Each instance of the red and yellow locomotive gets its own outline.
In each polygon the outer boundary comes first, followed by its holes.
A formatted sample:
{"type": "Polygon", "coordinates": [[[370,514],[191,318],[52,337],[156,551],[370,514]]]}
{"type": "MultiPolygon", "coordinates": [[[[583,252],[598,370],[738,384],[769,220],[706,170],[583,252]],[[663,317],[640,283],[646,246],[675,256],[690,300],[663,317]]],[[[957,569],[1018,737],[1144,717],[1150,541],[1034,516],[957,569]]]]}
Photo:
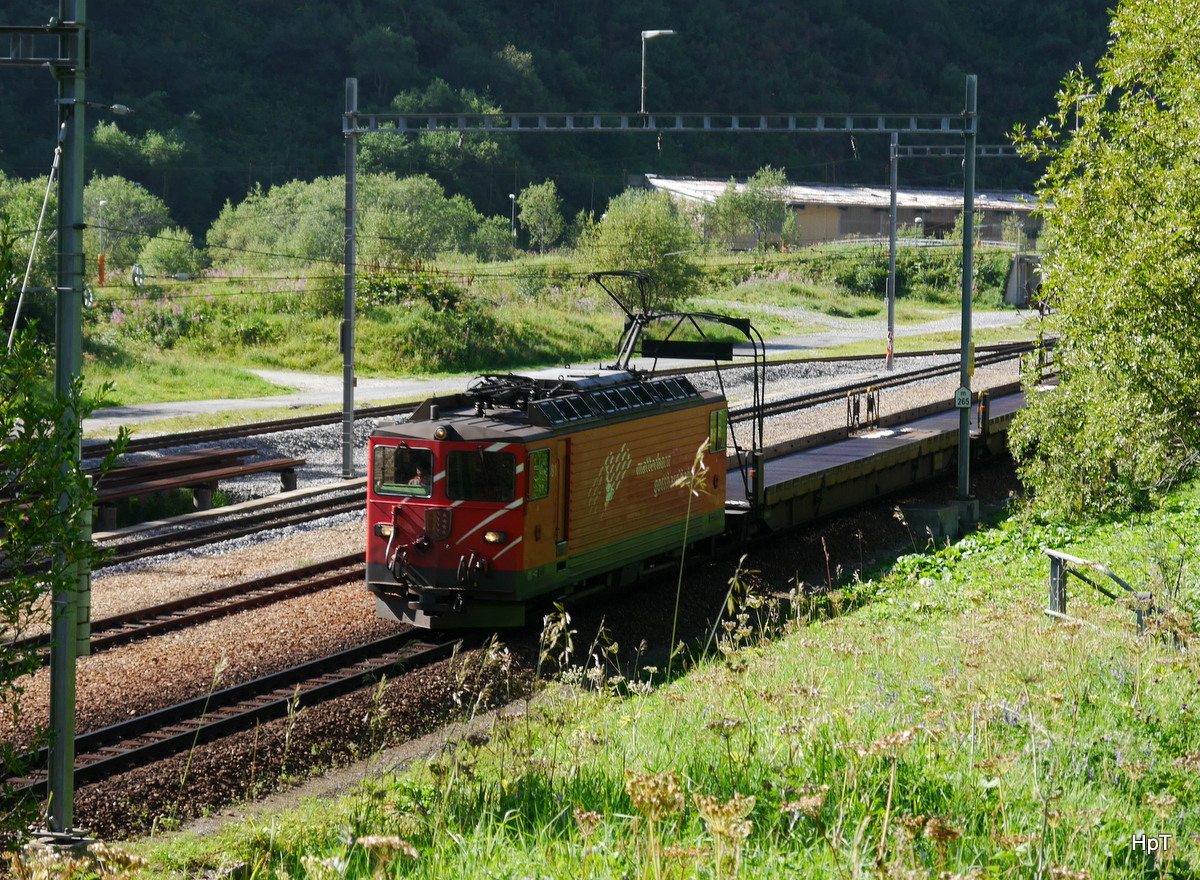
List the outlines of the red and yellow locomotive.
{"type": "Polygon", "coordinates": [[[368,441],[367,588],[377,596],[379,614],[425,627],[510,626],[522,624],[527,605],[587,589],[612,587],[635,581],[648,565],[680,552],[682,545],[720,534],[724,530],[727,409],[723,394],[697,390],[683,377],[649,378],[621,369],[479,377],[464,393],[427,399],[406,422],[377,427],[368,441]],[[705,491],[693,491],[702,479],[705,491]]]}

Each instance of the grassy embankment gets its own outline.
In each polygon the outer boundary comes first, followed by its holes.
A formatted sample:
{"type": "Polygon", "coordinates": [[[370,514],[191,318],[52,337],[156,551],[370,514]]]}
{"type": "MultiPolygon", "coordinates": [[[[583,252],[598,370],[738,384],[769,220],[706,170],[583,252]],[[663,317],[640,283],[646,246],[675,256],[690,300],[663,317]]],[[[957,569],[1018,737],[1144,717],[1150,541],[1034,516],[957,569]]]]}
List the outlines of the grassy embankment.
{"type": "MultiPolygon", "coordinates": [[[[264,396],[289,392],[247,371],[258,368],[339,375],[342,368],[337,339],[343,299],[338,278],[292,277],[209,277],[199,281],[162,281],[138,290],[117,280],[99,291],[97,307],[87,312],[85,331],[85,378],[90,385],[111,384],[110,404],[264,396]]],[[[581,281],[581,273],[565,257],[530,258],[511,264],[450,264],[416,273],[410,288],[394,296],[360,296],[356,326],[356,372],[363,377],[451,375],[570,363],[591,363],[613,355],[623,318],[601,289],[581,281]],[[441,289],[447,285],[462,290],[447,300],[441,289]]],[[[711,257],[705,264],[707,284],[692,306],[750,318],[767,339],[827,330],[829,320],[876,332],[880,340],[837,349],[846,353],[883,351],[887,306],[879,290],[879,255],[874,248],[866,258],[851,251],[812,251],[797,255],[711,257]]],[[[898,329],[958,314],[953,273],[941,268],[901,291],[895,316],[898,329]]],[[[897,351],[956,345],[959,333],[897,336],[897,351]]],[[[976,308],[999,308],[1000,269],[991,269],[977,295],[976,308]]],[[[980,331],[978,343],[1013,338],[1013,331],[980,331]]],[[[230,416],[239,420],[270,416],[263,412],[230,416]]],[[[1008,255],[998,254],[991,261],[1002,268],[1008,255]]]]}
{"type": "Polygon", "coordinates": [[[733,589],[735,608],[715,630],[716,644],[688,648],[686,673],[666,681],[663,670],[643,665],[618,675],[615,659],[599,644],[565,659],[560,638],[548,639],[546,662],[565,660],[563,671],[533,699],[490,717],[474,710],[474,694],[463,691],[464,716],[476,725],[447,749],[343,796],[228,826],[215,836],[150,838],[134,845],[159,877],[238,865],[247,877],[556,877],[1069,878],[1194,877],[1200,869],[1200,818],[1195,807],[1200,771],[1200,664],[1190,618],[1198,599],[1196,552],[1189,539],[1200,527],[1200,490],[1189,486],[1156,512],[1121,522],[1071,528],[1012,517],[955,543],[902,557],[886,573],[793,606],[733,589]],[[1048,564],[1044,546],[1103,561],[1167,610],[1139,636],[1131,610],[1072,580],[1068,623],[1044,616],[1048,564]]]}

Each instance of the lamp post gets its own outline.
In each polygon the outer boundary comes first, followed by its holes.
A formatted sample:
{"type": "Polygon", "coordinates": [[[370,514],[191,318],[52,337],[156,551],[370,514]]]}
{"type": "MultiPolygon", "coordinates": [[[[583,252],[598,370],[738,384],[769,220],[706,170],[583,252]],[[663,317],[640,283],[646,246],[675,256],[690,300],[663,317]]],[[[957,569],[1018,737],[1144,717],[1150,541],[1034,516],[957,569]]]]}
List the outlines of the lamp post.
{"type": "Polygon", "coordinates": [[[923,217],[917,216],[914,221],[917,228],[917,236],[920,240],[924,238],[924,230],[923,226],[924,222],[923,217]]]}
{"type": "Polygon", "coordinates": [[[104,209],[109,203],[105,200],[99,201],[99,245],[97,258],[98,266],[98,286],[102,287],[105,283],[105,234],[104,209]]]}
{"type": "Polygon", "coordinates": [[[643,30],[641,33],[642,47],[641,70],[641,89],[640,112],[644,116],[646,113],[646,44],[648,40],[663,36],[675,35],[677,33],[673,30],[643,30]]]}
{"type": "Polygon", "coordinates": [[[517,238],[517,232],[515,224],[515,202],[516,194],[510,193],[509,196],[511,205],[510,212],[511,233],[514,240],[517,238]]]}

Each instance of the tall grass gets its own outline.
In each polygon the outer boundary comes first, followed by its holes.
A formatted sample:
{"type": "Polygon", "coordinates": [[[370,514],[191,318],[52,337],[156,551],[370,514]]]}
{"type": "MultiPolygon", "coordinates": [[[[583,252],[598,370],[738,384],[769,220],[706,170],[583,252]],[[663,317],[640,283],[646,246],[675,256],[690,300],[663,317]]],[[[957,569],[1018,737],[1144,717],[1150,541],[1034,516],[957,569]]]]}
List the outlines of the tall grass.
{"type": "MultiPolygon", "coordinates": [[[[1132,522],[1069,528],[1016,517],[950,545],[902,557],[881,576],[842,587],[842,613],[743,589],[717,631],[717,653],[669,682],[647,669],[630,677],[564,672],[531,703],[492,716],[480,733],[332,805],[249,822],[199,846],[188,866],[243,863],[263,877],[322,876],[318,863],[347,877],[1008,877],[1065,878],[1192,877],[1200,868],[1200,817],[1193,807],[1200,778],[1200,729],[1194,709],[1200,690],[1193,615],[1200,604],[1200,569],[1190,538],[1200,527],[1200,495],[1192,488],[1155,515],[1132,522]],[[1132,582],[1152,584],[1170,606],[1145,636],[1136,633],[1131,610],[1082,585],[1072,590],[1069,611],[1084,622],[1059,622],[1044,616],[1047,566],[1043,545],[1102,560],[1132,582]],[[647,672],[659,688],[630,686],[647,672]],[[1159,840],[1157,853],[1136,841],[1159,840]]],[[[141,847],[159,865],[173,858],[170,847],[141,847]]],[[[560,659],[567,620],[554,639],[560,659]]]]}

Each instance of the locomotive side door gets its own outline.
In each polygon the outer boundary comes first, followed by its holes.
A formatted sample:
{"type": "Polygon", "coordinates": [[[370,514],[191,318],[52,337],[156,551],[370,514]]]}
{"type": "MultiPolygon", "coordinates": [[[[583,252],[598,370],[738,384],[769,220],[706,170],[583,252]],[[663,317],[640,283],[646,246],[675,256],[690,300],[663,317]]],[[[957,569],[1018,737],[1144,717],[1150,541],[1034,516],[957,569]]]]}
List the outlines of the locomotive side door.
{"type": "Polygon", "coordinates": [[[564,439],[552,439],[547,444],[530,447],[528,455],[528,488],[526,505],[527,538],[526,563],[531,569],[546,565],[565,558],[567,550],[567,498],[566,485],[568,441],[564,439]]]}
{"type": "Polygon", "coordinates": [[[552,496],[554,496],[556,557],[561,560],[568,554],[568,519],[569,505],[568,501],[569,471],[569,439],[564,438],[553,442],[551,454],[551,470],[552,496]]]}

